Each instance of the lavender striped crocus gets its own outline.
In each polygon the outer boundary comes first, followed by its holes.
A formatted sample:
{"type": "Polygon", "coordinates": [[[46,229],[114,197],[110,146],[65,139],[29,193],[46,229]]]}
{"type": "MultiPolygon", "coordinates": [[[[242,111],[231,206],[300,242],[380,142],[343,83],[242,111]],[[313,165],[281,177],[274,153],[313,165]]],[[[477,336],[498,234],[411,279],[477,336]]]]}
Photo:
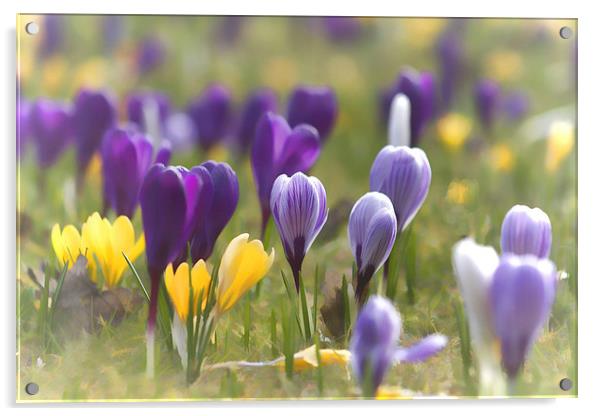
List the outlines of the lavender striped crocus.
{"type": "Polygon", "coordinates": [[[332,88],[324,86],[298,86],[291,94],[288,104],[287,115],[287,119],[291,127],[295,127],[302,124],[309,124],[317,129],[321,142],[324,143],[329,136],[334,126],[338,112],[338,106],[335,93],[332,88]]]}
{"type": "Polygon", "coordinates": [[[523,205],[514,205],[507,213],[503,221],[501,229],[501,247],[503,253],[512,253],[520,255],[529,254],[542,258],[547,258],[550,254],[552,239],[552,229],[550,220],[547,214],[539,208],[533,208],[523,205]]]}
{"type": "Polygon", "coordinates": [[[225,137],[230,127],[232,112],[232,99],[230,91],[222,85],[214,84],[205,89],[201,95],[189,104],[187,111],[195,125],[199,143],[204,150],[208,150],[225,137]]]}
{"type": "Polygon", "coordinates": [[[280,236],[286,257],[292,271],[297,291],[299,291],[299,283],[301,270],[304,257],[327,220],[328,211],[325,190],[321,182],[317,178],[308,176],[298,171],[291,178],[285,174],[280,175],[275,181],[272,188],[270,205],[280,236]]]}
{"type": "Polygon", "coordinates": [[[431,180],[431,170],[427,156],[421,149],[402,146],[398,147],[387,145],[379,153],[375,159],[370,172],[370,190],[380,192],[388,196],[393,204],[397,220],[398,233],[404,230],[412,220],[422,205],[427,195],[431,180]]]}
{"type": "Polygon", "coordinates": [[[255,136],[255,131],[259,120],[263,114],[269,111],[276,112],[278,105],[278,100],[276,95],[270,88],[263,88],[252,92],[247,98],[242,111],[238,125],[237,136],[237,148],[240,153],[244,154],[248,152],[255,136]]]}
{"type": "Polygon", "coordinates": [[[71,107],[65,104],[56,102],[44,98],[36,100],[32,105],[30,112],[30,124],[31,132],[36,151],[37,161],[40,168],[45,169],[53,165],[71,142],[73,138],[72,111],[71,107]]]}
{"type": "Polygon", "coordinates": [[[78,172],[78,178],[81,180],[86,169],[95,152],[100,148],[104,136],[107,131],[115,126],[117,117],[116,107],[112,98],[108,93],[101,91],[97,91],[86,89],[81,89],[76,96],[74,104],[73,125],[76,143],[76,152],[78,172]]]}
{"type": "Polygon", "coordinates": [[[127,115],[128,120],[138,125],[142,131],[152,135],[156,138],[162,137],[166,131],[165,124],[168,117],[171,111],[171,106],[169,98],[163,93],[156,91],[141,91],[129,94],[126,101],[127,115]]]}
{"type": "Polygon", "coordinates": [[[157,303],[160,280],[163,272],[169,263],[173,262],[184,249],[199,218],[206,215],[211,203],[213,192],[213,186],[209,172],[203,167],[197,166],[189,170],[182,167],[166,166],[162,164],[154,164],[145,177],[140,192],[140,202],[145,239],[147,263],[151,284],[150,301],[147,328],[147,376],[154,376],[154,332],[157,310],[157,303]]]}
{"type": "Polygon", "coordinates": [[[447,337],[437,334],[427,336],[417,343],[407,348],[399,347],[399,340],[402,330],[401,317],[399,313],[388,299],[378,296],[371,296],[361,310],[356,321],[350,343],[352,369],[361,386],[365,396],[374,397],[386,374],[392,365],[403,362],[414,363],[424,361],[442,350],[447,345],[447,337]]]}
{"type": "Polygon", "coordinates": [[[369,192],[362,196],[353,207],[350,214],[348,228],[348,237],[351,250],[354,255],[357,268],[357,278],[355,292],[357,301],[362,303],[367,293],[367,287],[372,277],[382,266],[389,256],[396,238],[397,228],[397,222],[393,205],[387,196],[379,192],[369,192]]]}
{"type": "Polygon", "coordinates": [[[262,237],[271,213],[270,206],[270,198],[274,181],[280,174],[292,175],[297,172],[307,173],[316,161],[320,153],[320,147],[319,134],[314,127],[307,125],[300,125],[292,129],[284,118],[269,111],[263,115],[257,125],[255,139],[252,148],[251,163],[262,215],[262,237]]]}
{"type": "Polygon", "coordinates": [[[501,94],[500,88],[498,84],[492,80],[484,79],[477,82],[474,88],[474,103],[481,125],[485,131],[490,131],[492,128],[499,109],[500,94],[501,94]]]}
{"type": "Polygon", "coordinates": [[[534,256],[518,256],[511,254],[506,254],[501,257],[499,265],[493,275],[489,295],[495,332],[501,343],[502,363],[504,369],[510,379],[514,379],[523,365],[532,346],[549,316],[554,300],[556,292],[556,269],[553,263],[547,259],[540,259],[534,256]]]}

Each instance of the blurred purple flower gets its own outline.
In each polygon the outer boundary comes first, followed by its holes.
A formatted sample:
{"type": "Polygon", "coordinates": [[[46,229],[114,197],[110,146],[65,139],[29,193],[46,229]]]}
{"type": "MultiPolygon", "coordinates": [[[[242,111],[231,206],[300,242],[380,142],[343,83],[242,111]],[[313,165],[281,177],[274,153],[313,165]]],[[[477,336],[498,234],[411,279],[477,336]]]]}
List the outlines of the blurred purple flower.
{"type": "Polygon", "coordinates": [[[474,88],[474,102],[479,119],[482,126],[485,131],[490,131],[492,128],[499,109],[499,104],[501,92],[498,84],[492,80],[486,79],[482,79],[477,82],[474,88]]]}
{"type": "Polygon", "coordinates": [[[104,51],[108,54],[114,51],[119,44],[123,36],[124,28],[124,17],[120,15],[104,15],[101,19],[101,29],[104,51]]]}
{"type": "MultiPolygon", "coordinates": [[[[171,111],[171,104],[169,98],[163,93],[156,91],[140,91],[129,94],[127,98],[127,114],[128,120],[137,124],[141,130],[148,134],[163,135],[166,129],[165,124],[168,117],[171,111]]],[[[154,139],[159,139],[162,137],[154,137],[154,139]]]]}
{"type": "Polygon", "coordinates": [[[152,37],[146,37],[139,42],[137,54],[137,69],[140,74],[144,75],[158,68],[165,60],[166,52],[164,45],[158,38],[152,37]]]}
{"type": "Polygon", "coordinates": [[[379,192],[368,192],[357,201],[351,210],[348,227],[348,236],[350,247],[354,256],[357,267],[356,298],[359,303],[363,302],[368,285],[372,277],[382,266],[389,256],[394,244],[397,232],[397,222],[393,205],[386,195],[379,192]]]}
{"type": "Polygon", "coordinates": [[[32,105],[27,101],[19,98],[17,99],[16,128],[17,137],[16,148],[17,158],[21,157],[24,153],[31,137],[31,123],[30,118],[32,105]]]}
{"type": "Polygon", "coordinates": [[[515,379],[541,329],[547,320],[554,301],[556,290],[556,269],[553,263],[546,259],[539,259],[533,256],[516,256],[509,253],[501,257],[499,265],[494,273],[489,293],[494,327],[497,336],[501,341],[502,364],[510,379],[515,379]]]}
{"type": "Polygon", "coordinates": [[[57,14],[48,14],[43,16],[43,20],[40,26],[40,32],[42,35],[42,39],[38,51],[40,58],[44,59],[59,53],[63,47],[64,43],[64,30],[65,20],[63,15],[57,14]]]}
{"type": "Polygon", "coordinates": [[[522,119],[526,115],[529,110],[530,105],[529,98],[527,94],[521,91],[513,91],[505,96],[502,101],[502,109],[507,118],[511,120],[517,120],[522,119]]]}
{"type": "Polygon", "coordinates": [[[242,29],[246,19],[246,16],[232,15],[227,16],[223,16],[218,23],[215,35],[217,44],[223,47],[229,47],[234,45],[237,43],[241,36],[242,29]]]}
{"type": "Polygon", "coordinates": [[[422,362],[439,352],[447,345],[447,337],[437,334],[428,336],[417,343],[407,348],[399,348],[399,339],[402,330],[401,317],[391,302],[386,298],[378,296],[372,296],[360,311],[351,338],[350,345],[352,369],[366,396],[374,396],[383,380],[387,372],[392,365],[402,362],[422,362]]]}
{"type": "Polygon", "coordinates": [[[325,190],[318,178],[307,176],[301,172],[297,172],[292,177],[282,174],[275,180],[272,188],[270,205],[286,256],[292,271],[297,291],[299,291],[299,281],[304,257],[327,220],[328,210],[325,190]]]}
{"type": "Polygon", "coordinates": [[[263,114],[269,111],[276,112],[278,105],[278,99],[275,93],[270,88],[262,88],[253,92],[248,96],[244,105],[238,125],[237,137],[237,147],[240,153],[247,153],[252,143],[255,136],[255,131],[259,120],[263,114]]]}
{"type": "Polygon", "coordinates": [[[436,43],[436,53],[439,66],[439,74],[442,104],[442,110],[445,112],[449,111],[456,98],[458,88],[462,80],[462,73],[465,68],[465,49],[462,37],[463,25],[459,20],[455,19],[450,22],[447,29],[442,32],[436,43]]]}
{"type": "Polygon", "coordinates": [[[339,16],[329,16],[321,18],[323,23],[324,28],[330,40],[337,42],[351,42],[358,39],[362,33],[362,27],[361,22],[357,17],[339,16]]]}
{"type": "Polygon", "coordinates": [[[107,131],[115,126],[117,115],[116,107],[111,96],[102,91],[97,91],[86,89],[81,89],[75,98],[74,103],[73,125],[75,137],[77,163],[78,171],[78,178],[81,179],[93,155],[100,148],[104,135],[107,131]]]}
{"type": "Polygon", "coordinates": [[[503,253],[512,253],[518,255],[523,255],[530,254],[542,258],[547,258],[550,253],[552,241],[552,229],[550,220],[547,214],[539,208],[530,208],[524,205],[514,205],[507,213],[502,224],[501,231],[501,247],[503,253]]]}
{"type": "Polygon", "coordinates": [[[403,146],[397,147],[388,145],[381,150],[374,160],[370,173],[370,190],[380,192],[388,196],[393,204],[397,220],[398,233],[404,230],[412,220],[422,205],[427,195],[431,180],[431,170],[427,156],[421,149],[403,146]]]}
{"type": "Polygon", "coordinates": [[[284,118],[271,112],[267,112],[260,119],[257,126],[251,153],[251,163],[262,215],[262,237],[265,231],[270,215],[270,199],[273,183],[280,174],[292,175],[297,172],[307,173],[316,161],[320,153],[320,145],[319,134],[314,127],[307,125],[300,125],[292,129],[284,118]]]}
{"type": "Polygon", "coordinates": [[[434,118],[436,110],[436,82],[434,74],[430,72],[423,72],[420,76],[422,95],[423,98],[422,103],[422,107],[423,115],[425,122],[431,121],[434,118]]]}
{"type": "Polygon", "coordinates": [[[330,87],[316,86],[298,86],[291,94],[288,104],[287,119],[291,127],[295,127],[301,124],[308,124],[316,128],[319,134],[320,141],[324,143],[330,134],[334,126],[338,112],[338,106],[335,93],[330,87]]]}
{"type": "Polygon", "coordinates": [[[43,169],[47,168],[54,164],[66,148],[73,138],[72,112],[72,108],[62,103],[59,103],[43,98],[33,101],[30,111],[30,117],[29,121],[34,145],[35,143],[38,164],[43,169]]]}
{"type": "Polygon", "coordinates": [[[209,149],[226,136],[230,127],[232,112],[232,101],[231,92],[225,87],[221,85],[215,84],[206,88],[201,95],[189,104],[187,112],[195,124],[197,136],[200,146],[205,150],[209,149]]]}
{"type": "Polygon", "coordinates": [[[165,125],[165,136],[173,146],[174,150],[179,151],[185,151],[189,150],[196,145],[196,136],[197,138],[196,128],[192,119],[186,112],[178,112],[169,115],[166,120],[165,125]]]}

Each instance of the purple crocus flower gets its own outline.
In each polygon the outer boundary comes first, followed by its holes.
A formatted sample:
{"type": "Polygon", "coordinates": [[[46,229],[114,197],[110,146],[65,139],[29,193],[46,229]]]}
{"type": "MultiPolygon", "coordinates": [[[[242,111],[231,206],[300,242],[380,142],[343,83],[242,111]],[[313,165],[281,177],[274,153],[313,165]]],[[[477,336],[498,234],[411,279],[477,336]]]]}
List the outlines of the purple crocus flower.
{"type": "Polygon", "coordinates": [[[94,153],[100,148],[105,132],[114,127],[116,120],[116,107],[111,96],[104,92],[85,89],[81,89],[75,98],[73,120],[73,125],[76,143],[76,152],[78,172],[78,179],[81,180],[86,169],[94,153]]]}
{"type": "Polygon", "coordinates": [[[140,74],[144,75],[154,70],[162,64],[165,59],[166,52],[163,43],[158,38],[152,37],[146,37],[139,43],[137,55],[137,69],[140,74]]]}
{"type": "Polygon", "coordinates": [[[137,124],[144,132],[162,136],[165,130],[165,124],[171,110],[171,106],[169,98],[163,93],[155,91],[143,91],[141,92],[134,92],[127,97],[127,114],[128,120],[137,124]]]}
{"type": "Polygon", "coordinates": [[[255,131],[259,120],[263,114],[269,111],[276,112],[278,105],[278,99],[275,93],[270,88],[262,88],[253,92],[248,96],[243,108],[240,120],[239,121],[237,135],[237,146],[240,153],[245,154],[249,149],[255,136],[255,131]]]}
{"type": "Polygon", "coordinates": [[[380,102],[380,109],[382,120],[387,121],[390,114],[390,110],[393,99],[398,94],[403,94],[407,96],[410,101],[411,110],[410,119],[411,147],[416,146],[427,123],[433,117],[434,105],[433,79],[432,75],[426,72],[421,74],[412,69],[406,69],[400,73],[395,83],[387,89],[381,93],[380,102]]]}
{"type": "Polygon", "coordinates": [[[207,161],[200,165],[209,172],[213,185],[213,195],[211,204],[205,217],[201,217],[193,232],[190,242],[190,250],[193,263],[196,263],[200,259],[206,260],[211,256],[216,240],[232,217],[236,209],[239,198],[239,185],[237,176],[233,169],[226,163],[221,163],[213,161],[207,161]]]}
{"type": "Polygon", "coordinates": [[[275,181],[272,188],[270,205],[286,256],[292,271],[297,291],[299,291],[299,283],[302,263],[307,252],[327,220],[328,212],[325,189],[320,181],[314,177],[309,177],[301,172],[297,172],[291,178],[285,174],[280,175],[275,181]]]}
{"type": "Polygon", "coordinates": [[[529,110],[530,104],[528,95],[521,91],[514,91],[509,93],[503,98],[502,103],[502,109],[507,118],[511,120],[518,120],[522,118],[526,115],[529,110]]]}
{"type": "Polygon", "coordinates": [[[348,227],[348,239],[357,267],[356,300],[361,303],[365,298],[367,287],[371,278],[382,266],[389,256],[396,238],[397,228],[397,222],[393,205],[388,197],[380,192],[368,192],[357,201],[351,210],[348,227]]]}
{"type": "Polygon", "coordinates": [[[491,130],[498,110],[501,91],[499,85],[493,81],[488,79],[484,79],[477,82],[474,89],[474,102],[479,119],[484,130],[489,131],[491,130]]]}
{"type": "Polygon", "coordinates": [[[295,127],[301,124],[309,124],[317,129],[321,142],[324,143],[330,134],[334,126],[338,112],[338,106],[335,94],[332,88],[323,86],[299,86],[292,92],[288,102],[287,119],[291,127],[295,127]]]}
{"type": "Polygon", "coordinates": [[[546,259],[539,259],[533,255],[519,256],[507,254],[501,257],[499,265],[494,273],[489,293],[494,329],[501,343],[502,365],[510,379],[514,379],[522,366],[535,340],[548,318],[554,301],[556,290],[556,269],[553,263],[546,259]]]}
{"type": "Polygon", "coordinates": [[[211,203],[213,192],[213,186],[209,172],[203,167],[197,166],[189,170],[182,167],[166,166],[162,164],[155,164],[150,169],[144,179],[140,192],[140,202],[146,247],[147,265],[150,277],[151,287],[147,332],[147,375],[154,375],[153,347],[154,343],[154,330],[156,319],[158,293],[161,276],[169,263],[173,262],[184,249],[199,218],[206,215],[211,203]]]}
{"type": "Polygon", "coordinates": [[[101,25],[101,31],[104,49],[105,53],[111,53],[117,47],[123,36],[124,28],[124,18],[120,15],[106,15],[102,16],[101,25]]]}
{"type": "Polygon", "coordinates": [[[30,123],[33,142],[35,144],[38,164],[43,169],[47,168],[54,164],[72,140],[73,136],[72,115],[72,108],[64,104],[42,98],[33,102],[30,112],[30,123]]]}
{"type": "Polygon", "coordinates": [[[328,16],[322,18],[323,25],[329,38],[335,42],[348,42],[356,40],[361,35],[362,27],[360,20],[356,17],[342,16],[328,16]]]}
{"type": "Polygon", "coordinates": [[[21,157],[24,153],[31,136],[31,126],[30,117],[32,105],[27,101],[18,98],[17,103],[16,126],[17,140],[16,147],[17,157],[21,157]]]}
{"type": "Polygon", "coordinates": [[[360,311],[354,328],[350,343],[351,359],[352,368],[355,375],[367,396],[375,395],[387,372],[392,365],[402,362],[419,362],[424,361],[442,350],[447,345],[447,337],[437,334],[428,336],[417,343],[407,348],[399,348],[399,339],[402,330],[401,317],[391,302],[386,298],[378,296],[372,296],[360,311]]]}
{"type": "Polygon", "coordinates": [[[465,58],[464,43],[462,38],[463,24],[460,20],[452,20],[448,28],[442,32],[436,44],[436,51],[439,67],[439,75],[441,92],[442,106],[443,111],[449,111],[455,99],[464,68],[465,64],[465,58]]]}
{"type": "Polygon", "coordinates": [[[44,15],[41,27],[42,40],[39,47],[38,52],[39,55],[42,59],[47,58],[56,54],[62,49],[64,42],[64,25],[65,23],[63,15],[55,14],[47,14],[49,15],[44,15]]]}
{"type": "Polygon", "coordinates": [[[300,125],[292,129],[284,118],[269,111],[261,117],[257,125],[255,139],[252,146],[251,155],[252,168],[262,215],[262,237],[271,213],[270,206],[270,200],[273,183],[279,175],[285,174],[290,176],[297,172],[307,173],[316,161],[320,153],[320,147],[319,134],[314,127],[307,125],[300,125]]]}
{"type": "Polygon", "coordinates": [[[507,213],[503,221],[501,229],[501,247],[503,253],[513,253],[519,255],[531,254],[540,258],[547,258],[550,254],[552,239],[552,229],[550,220],[547,214],[539,208],[530,208],[524,205],[515,205],[507,213]]]}
{"type": "Polygon", "coordinates": [[[220,21],[215,32],[215,39],[218,45],[225,47],[229,47],[235,45],[240,38],[241,34],[247,16],[233,15],[223,16],[220,21]]]}
{"type": "Polygon", "coordinates": [[[210,86],[197,98],[190,103],[187,111],[195,125],[199,143],[204,150],[207,150],[214,146],[217,142],[225,137],[229,130],[232,113],[232,100],[231,93],[225,86],[215,84],[210,86]]]}
{"type": "Polygon", "coordinates": [[[398,147],[387,145],[379,153],[375,159],[370,172],[370,190],[384,193],[388,196],[393,204],[397,220],[398,233],[404,230],[412,220],[422,205],[427,195],[431,180],[431,170],[427,156],[421,149],[404,146],[398,147]]]}

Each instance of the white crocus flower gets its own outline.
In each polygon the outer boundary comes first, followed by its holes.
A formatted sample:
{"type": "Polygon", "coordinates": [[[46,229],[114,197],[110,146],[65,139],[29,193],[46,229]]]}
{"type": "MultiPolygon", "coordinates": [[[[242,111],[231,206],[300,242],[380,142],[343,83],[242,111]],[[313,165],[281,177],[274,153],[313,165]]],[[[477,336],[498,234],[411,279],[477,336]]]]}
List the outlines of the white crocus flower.
{"type": "Polygon", "coordinates": [[[410,146],[411,139],[410,120],[411,110],[410,101],[406,95],[402,94],[396,94],[393,100],[390,109],[388,129],[388,141],[390,145],[397,146],[410,146]]]}

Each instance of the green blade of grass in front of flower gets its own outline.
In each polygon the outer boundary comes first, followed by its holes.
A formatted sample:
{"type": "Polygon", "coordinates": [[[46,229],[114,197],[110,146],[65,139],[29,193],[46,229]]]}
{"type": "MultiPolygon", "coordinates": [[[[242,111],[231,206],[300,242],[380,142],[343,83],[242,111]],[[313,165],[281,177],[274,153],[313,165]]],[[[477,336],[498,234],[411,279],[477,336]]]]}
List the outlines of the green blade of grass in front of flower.
{"type": "Polygon", "coordinates": [[[40,305],[38,315],[38,333],[42,341],[43,348],[47,348],[46,347],[48,323],[48,308],[49,292],[50,278],[49,267],[47,264],[44,268],[44,284],[41,295],[40,300],[40,305]]]}
{"type": "Polygon", "coordinates": [[[407,243],[404,252],[403,263],[404,263],[406,282],[406,287],[407,291],[406,294],[408,303],[412,306],[415,302],[415,288],[416,266],[416,240],[415,233],[413,233],[411,229],[408,229],[407,243]]]}
{"type": "MultiPolygon", "coordinates": [[[[271,215],[267,222],[265,233],[262,242],[263,245],[266,250],[271,246],[271,242],[275,227],[275,224],[271,215]]],[[[254,299],[259,298],[263,281],[263,279],[257,283],[253,292],[254,299]]]]}
{"type": "Polygon", "coordinates": [[[348,285],[347,280],[344,274],[342,278],[341,292],[343,307],[343,314],[344,330],[345,338],[346,340],[350,330],[351,314],[350,303],[348,293],[348,285]]]}
{"type": "Polygon", "coordinates": [[[271,352],[274,357],[278,354],[277,341],[277,332],[276,315],[274,309],[271,310],[270,323],[270,332],[271,348],[271,352]]]}
{"type": "Polygon", "coordinates": [[[129,259],[125,253],[126,252],[122,252],[122,254],[126,261],[135,278],[138,285],[144,296],[148,303],[149,301],[150,303],[150,298],[149,294],[136,269],[129,259]]]}
{"type": "Polygon", "coordinates": [[[320,343],[320,339],[318,331],[314,331],[314,341],[316,356],[317,365],[316,370],[316,382],[318,389],[318,393],[321,398],[323,395],[323,375],[322,370],[321,355],[320,351],[321,347],[320,343]]]}
{"type": "MultiPolygon", "coordinates": [[[[294,332],[292,329],[294,323],[292,318],[293,314],[288,311],[284,301],[281,304],[281,311],[282,317],[281,322],[283,338],[283,352],[285,359],[285,369],[287,378],[291,379],[293,375],[294,347],[294,332]]],[[[290,302],[289,305],[289,310],[290,308],[290,302]]]]}
{"type": "Polygon", "coordinates": [[[65,263],[58,280],[56,288],[52,297],[51,305],[50,310],[50,316],[49,320],[51,325],[52,325],[54,317],[55,312],[61,295],[62,289],[67,272],[68,268],[68,263],[65,263]]]}
{"type": "Polygon", "coordinates": [[[307,302],[305,289],[302,277],[299,280],[299,292],[300,304],[301,312],[303,320],[303,330],[302,335],[306,341],[311,341],[311,331],[309,315],[307,302]]]}
{"type": "Polygon", "coordinates": [[[463,375],[466,388],[469,392],[474,393],[474,384],[470,375],[470,371],[472,364],[471,356],[470,337],[468,326],[466,321],[462,304],[457,301],[454,306],[456,318],[457,331],[460,339],[460,346],[463,369],[463,375]]]}
{"type": "Polygon", "coordinates": [[[314,277],[314,285],[313,298],[312,321],[312,327],[314,332],[318,331],[317,330],[318,306],[317,308],[318,303],[319,285],[319,270],[318,265],[316,265],[314,277]]]}
{"type": "Polygon", "coordinates": [[[168,300],[167,301],[168,296],[166,288],[164,283],[164,279],[161,279],[158,301],[158,320],[160,324],[161,330],[165,338],[166,345],[169,351],[173,351],[173,342],[171,332],[171,321],[170,306],[168,300]]]}
{"type": "Polygon", "coordinates": [[[245,300],[243,321],[243,335],[242,339],[244,348],[248,353],[250,346],[250,337],[251,315],[251,304],[249,296],[245,296],[245,300]]]}
{"type": "Polygon", "coordinates": [[[293,288],[292,290],[292,285],[289,285],[288,281],[287,281],[285,273],[281,269],[281,274],[285,287],[288,297],[289,301],[294,307],[295,316],[297,323],[298,329],[300,334],[303,334],[303,329],[302,327],[297,304],[298,304],[297,294],[293,288]]]}

